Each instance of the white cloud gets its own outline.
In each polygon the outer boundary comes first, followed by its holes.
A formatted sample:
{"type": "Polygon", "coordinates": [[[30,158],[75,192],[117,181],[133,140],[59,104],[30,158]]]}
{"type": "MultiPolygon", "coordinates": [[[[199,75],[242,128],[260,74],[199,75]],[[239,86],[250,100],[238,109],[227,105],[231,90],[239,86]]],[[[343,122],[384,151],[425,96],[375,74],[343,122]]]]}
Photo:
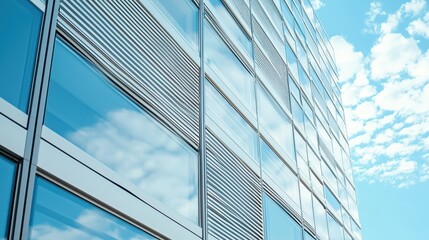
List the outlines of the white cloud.
{"type": "Polygon", "coordinates": [[[389,129],[386,129],[386,130],[378,134],[377,135],[374,140],[375,143],[378,144],[382,144],[390,142],[393,140],[394,134],[393,130],[389,129]]]}
{"type": "Polygon", "coordinates": [[[330,41],[335,51],[335,57],[339,73],[339,81],[342,82],[347,81],[353,78],[357,73],[363,69],[363,52],[358,52],[354,50],[354,46],[347,41],[343,36],[336,35],[331,38],[330,41]]]}
{"type": "Polygon", "coordinates": [[[367,101],[358,105],[354,111],[354,115],[361,119],[365,120],[375,118],[377,115],[377,107],[371,102],[367,101]]]}
{"type": "Polygon", "coordinates": [[[401,7],[405,13],[416,15],[420,13],[422,11],[426,4],[426,0],[411,0],[411,1],[404,4],[401,7]]]}
{"type": "Polygon", "coordinates": [[[317,10],[325,6],[325,2],[324,4],[321,0],[311,0],[311,3],[314,9],[317,10]]]}
{"type": "Polygon", "coordinates": [[[381,79],[389,77],[396,74],[400,73],[405,70],[411,65],[415,63],[418,58],[420,57],[421,53],[416,41],[412,38],[405,38],[402,34],[396,33],[390,33],[380,37],[375,45],[371,48],[371,74],[374,79],[381,79]]]}
{"type": "Polygon", "coordinates": [[[411,145],[404,143],[398,142],[394,142],[387,146],[387,147],[384,154],[389,157],[401,156],[405,156],[410,154],[416,151],[421,149],[421,147],[416,145],[411,145]]]}
{"type": "Polygon", "coordinates": [[[423,19],[418,19],[411,22],[407,28],[407,30],[410,35],[417,35],[422,36],[426,38],[429,38],[429,12],[428,12],[423,19]]]}
{"type": "Polygon", "coordinates": [[[356,105],[362,101],[376,94],[376,88],[369,83],[366,72],[365,71],[361,71],[357,73],[356,78],[352,81],[344,83],[341,87],[342,97],[344,107],[356,105]]]}
{"type": "Polygon", "coordinates": [[[400,20],[401,20],[402,14],[402,12],[401,11],[397,11],[397,12],[393,14],[389,14],[387,20],[381,24],[380,29],[381,33],[384,34],[390,33],[394,30],[395,30],[398,25],[400,20]]]}
{"type": "Polygon", "coordinates": [[[374,1],[376,2],[370,2],[370,10],[366,13],[367,17],[367,18],[365,21],[366,29],[365,27],[364,32],[373,33],[377,33],[380,31],[379,27],[375,22],[378,16],[381,16],[386,15],[386,12],[382,10],[382,6],[381,2],[374,1]]]}
{"type": "Polygon", "coordinates": [[[351,148],[357,146],[364,144],[369,143],[371,139],[371,135],[368,133],[364,133],[360,135],[354,137],[349,140],[349,144],[351,148]]]}

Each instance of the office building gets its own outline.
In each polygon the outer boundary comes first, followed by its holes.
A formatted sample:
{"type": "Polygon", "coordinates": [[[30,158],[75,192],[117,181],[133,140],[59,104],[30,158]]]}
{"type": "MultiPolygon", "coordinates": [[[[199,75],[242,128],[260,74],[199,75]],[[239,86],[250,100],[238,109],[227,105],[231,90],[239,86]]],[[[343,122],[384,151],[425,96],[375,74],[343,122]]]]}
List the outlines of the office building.
{"type": "Polygon", "coordinates": [[[178,239],[182,240],[217,239],[360,240],[360,226],[343,110],[337,79],[333,50],[309,0],[163,0],[103,1],[5,0],[0,3],[0,223],[0,239],[178,239]]]}

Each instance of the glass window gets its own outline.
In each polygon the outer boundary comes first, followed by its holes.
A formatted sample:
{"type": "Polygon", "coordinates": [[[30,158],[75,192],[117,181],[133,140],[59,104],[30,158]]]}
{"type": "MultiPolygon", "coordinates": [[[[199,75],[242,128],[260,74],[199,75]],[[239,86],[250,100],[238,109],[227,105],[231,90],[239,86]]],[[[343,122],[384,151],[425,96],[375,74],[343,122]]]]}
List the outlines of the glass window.
{"type": "Polygon", "coordinates": [[[299,88],[289,74],[288,77],[290,91],[295,98],[299,100],[300,98],[300,92],[299,88]]]}
{"type": "Polygon", "coordinates": [[[328,184],[333,190],[336,194],[338,191],[337,180],[334,174],[331,170],[327,165],[325,161],[322,161],[322,168],[323,174],[325,178],[326,179],[328,184]]]}
{"type": "Polygon", "coordinates": [[[12,200],[14,193],[14,187],[15,183],[16,171],[17,166],[11,161],[0,155],[0,239],[7,239],[8,235],[10,215],[10,211],[12,204],[12,200]]]}
{"type": "Polygon", "coordinates": [[[206,21],[205,24],[204,44],[205,56],[205,60],[207,64],[222,80],[228,87],[245,105],[253,114],[255,111],[254,86],[254,78],[238,58],[215,31],[213,27],[206,21]]]}
{"type": "Polygon", "coordinates": [[[304,117],[304,121],[305,131],[308,139],[313,145],[314,146],[318,146],[318,141],[316,128],[315,127],[306,114],[304,117]]]}
{"type": "Polygon", "coordinates": [[[340,224],[329,214],[327,215],[328,221],[328,223],[330,240],[344,240],[344,237],[342,228],[340,224]]]}
{"type": "Polygon", "coordinates": [[[160,10],[172,23],[187,40],[190,41],[192,47],[196,50],[198,50],[198,27],[199,23],[198,18],[198,9],[196,5],[190,0],[173,1],[157,0],[152,0],[158,7],[160,10]]]}
{"type": "Polygon", "coordinates": [[[325,184],[324,189],[325,197],[327,201],[327,203],[330,208],[338,218],[341,218],[341,205],[340,203],[328,187],[325,184]]]}
{"type": "Polygon", "coordinates": [[[317,234],[326,240],[329,239],[328,236],[328,232],[326,215],[326,211],[320,201],[316,199],[314,199],[314,203],[313,201],[314,207],[315,220],[316,230],[317,234]]]}
{"type": "Polygon", "coordinates": [[[291,11],[285,1],[280,1],[281,3],[281,7],[283,19],[285,20],[286,24],[289,29],[293,30],[295,25],[295,19],[291,11]]]}
{"type": "Polygon", "coordinates": [[[315,176],[313,172],[311,172],[311,177],[312,187],[314,191],[315,194],[319,194],[317,195],[321,198],[323,198],[323,186],[322,182],[320,182],[318,178],[315,176]]]}
{"type": "Polygon", "coordinates": [[[302,229],[300,225],[281,207],[275,202],[265,194],[263,194],[264,210],[264,230],[266,240],[278,240],[282,239],[295,240],[302,240],[302,229]]]}
{"type": "Polygon", "coordinates": [[[302,85],[303,89],[307,95],[309,99],[312,99],[312,95],[310,81],[308,76],[302,66],[303,65],[298,64],[299,72],[300,81],[302,85]]]}
{"type": "Polygon", "coordinates": [[[312,226],[315,227],[313,211],[312,195],[309,189],[304,185],[300,182],[300,189],[301,201],[303,216],[306,221],[312,226]]]}
{"type": "Polygon", "coordinates": [[[222,21],[218,21],[225,27],[225,31],[226,31],[228,35],[233,36],[239,43],[248,55],[250,57],[254,56],[253,55],[252,41],[250,39],[240,26],[231,15],[231,14],[225,6],[221,0],[209,0],[212,5],[215,9],[217,16],[217,18],[222,21]]]}
{"type": "Polygon", "coordinates": [[[321,177],[322,175],[320,161],[316,154],[314,152],[310,146],[308,149],[308,157],[310,166],[317,175],[321,177]]]}
{"type": "Polygon", "coordinates": [[[264,129],[265,129],[281,148],[282,152],[284,152],[288,155],[283,157],[287,158],[288,157],[294,159],[293,135],[292,130],[292,125],[291,123],[272,97],[258,84],[257,90],[258,96],[258,114],[260,122],[264,129]]]}
{"type": "Polygon", "coordinates": [[[256,159],[257,142],[257,138],[256,133],[247,122],[223,97],[213,86],[213,85],[206,81],[206,113],[209,118],[216,124],[245,152],[253,159],[256,159]]]}
{"type": "Polygon", "coordinates": [[[117,217],[110,214],[69,192],[42,178],[37,177],[30,226],[30,239],[79,239],[83,240],[88,239],[129,239],[144,240],[155,239],[154,237],[117,217]]]}
{"type": "Polygon", "coordinates": [[[292,113],[294,117],[294,118],[300,126],[304,126],[304,118],[303,111],[301,107],[297,101],[293,96],[291,99],[292,111],[292,113]]]}
{"type": "Polygon", "coordinates": [[[170,132],[144,110],[131,101],[110,83],[108,79],[92,65],[58,39],[55,46],[47,104],[45,125],[80,148],[152,196],[196,223],[198,219],[198,159],[197,152],[189,146],[186,142],[170,132]]]}
{"type": "Polygon", "coordinates": [[[286,53],[287,63],[290,70],[290,71],[295,79],[299,79],[298,68],[298,64],[296,55],[294,53],[289,45],[290,44],[285,44],[286,53]]]}
{"type": "MultiPolygon", "coordinates": [[[[261,158],[262,170],[269,175],[272,180],[282,189],[293,202],[292,204],[299,212],[299,184],[298,179],[295,175],[285,164],[271,149],[263,140],[260,140],[261,152],[261,158]]],[[[286,199],[287,201],[290,199],[286,199]]]]}
{"type": "Polygon", "coordinates": [[[43,13],[28,0],[15,0],[13,1],[0,1],[0,70],[1,74],[0,89],[0,97],[4,99],[19,109],[24,112],[28,112],[28,107],[31,89],[34,67],[36,59],[40,27],[43,13]]]}
{"type": "Polygon", "coordinates": [[[353,221],[352,222],[352,230],[354,238],[354,239],[359,240],[363,239],[362,238],[361,234],[361,230],[357,224],[353,221]]]}

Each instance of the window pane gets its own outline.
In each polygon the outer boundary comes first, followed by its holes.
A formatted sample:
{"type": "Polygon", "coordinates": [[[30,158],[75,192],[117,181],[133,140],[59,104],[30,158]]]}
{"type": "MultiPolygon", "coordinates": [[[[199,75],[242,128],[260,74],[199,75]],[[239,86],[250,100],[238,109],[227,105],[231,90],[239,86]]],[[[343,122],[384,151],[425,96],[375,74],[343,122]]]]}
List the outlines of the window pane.
{"type": "Polygon", "coordinates": [[[304,185],[300,182],[300,188],[301,202],[303,214],[304,219],[312,226],[315,227],[314,223],[313,206],[312,199],[312,195],[309,189],[304,185]]]}
{"type": "Polygon", "coordinates": [[[261,159],[262,169],[280,188],[282,190],[286,193],[287,197],[286,201],[290,202],[292,206],[299,212],[300,211],[299,192],[299,184],[297,176],[288,168],[285,164],[271,149],[262,139],[261,142],[261,159]],[[288,201],[290,198],[293,202],[288,201]]]}
{"type": "Polygon", "coordinates": [[[227,34],[235,38],[248,55],[250,57],[254,56],[253,55],[252,41],[250,39],[240,26],[231,15],[229,11],[221,0],[209,0],[209,1],[215,9],[217,17],[220,21],[219,21],[224,27],[227,34]]]}
{"type": "Polygon", "coordinates": [[[190,0],[173,1],[157,0],[152,0],[158,7],[162,12],[182,34],[188,40],[196,51],[198,48],[198,23],[199,25],[198,16],[198,9],[196,5],[190,0]]]}
{"type": "Polygon", "coordinates": [[[205,60],[207,64],[221,79],[228,87],[245,105],[253,114],[255,111],[254,88],[254,80],[252,76],[242,63],[220,37],[214,29],[209,23],[205,22],[204,46],[205,54],[205,60]]]}
{"type": "Polygon", "coordinates": [[[334,221],[333,217],[329,214],[327,215],[328,219],[329,232],[330,240],[344,240],[343,231],[341,226],[335,219],[334,221]]]}
{"type": "Polygon", "coordinates": [[[304,125],[304,116],[303,111],[301,107],[298,103],[296,99],[293,97],[291,97],[292,112],[293,116],[296,121],[296,123],[303,127],[304,125]]]}
{"type": "Polygon", "coordinates": [[[294,240],[302,240],[302,230],[299,224],[282,208],[275,202],[265,194],[263,195],[264,209],[264,218],[265,240],[279,240],[283,239],[294,240]]]}
{"type": "Polygon", "coordinates": [[[10,215],[10,211],[12,203],[16,173],[17,166],[11,161],[0,155],[0,239],[7,239],[9,226],[10,215]]]}
{"type": "Polygon", "coordinates": [[[30,239],[42,239],[46,240],[67,239],[91,240],[96,239],[121,239],[125,240],[130,239],[143,240],[156,239],[145,232],[108,213],[88,202],[65,190],[42,178],[37,177],[30,226],[30,239]]]}
{"type": "Polygon", "coordinates": [[[42,12],[28,0],[16,0],[12,1],[0,1],[0,8],[0,70],[1,74],[0,89],[0,97],[4,99],[24,112],[28,112],[28,106],[31,89],[35,60],[37,52],[38,40],[42,17],[42,12]]]}
{"type": "Polygon", "coordinates": [[[314,199],[314,212],[315,216],[316,230],[317,234],[323,238],[324,240],[328,240],[328,233],[326,216],[326,212],[322,204],[316,199],[314,199]]]}
{"type": "Polygon", "coordinates": [[[297,58],[296,56],[289,45],[290,44],[285,44],[286,52],[287,63],[290,70],[290,71],[295,79],[299,79],[298,71],[297,58]]]}
{"type": "Polygon", "coordinates": [[[258,114],[260,122],[263,127],[269,134],[274,140],[281,149],[282,153],[286,153],[287,157],[282,154],[285,158],[290,158],[294,159],[293,135],[292,130],[292,125],[291,123],[272,97],[258,84],[257,90],[258,96],[258,114]]]}
{"type": "Polygon", "coordinates": [[[110,83],[105,76],[61,41],[57,40],[55,46],[45,121],[46,126],[71,142],[143,190],[196,223],[198,219],[198,163],[197,153],[183,141],[163,127],[145,111],[132,102],[114,87],[110,83]]]}
{"type": "Polygon", "coordinates": [[[324,189],[325,197],[327,201],[328,206],[329,206],[331,211],[339,218],[341,218],[341,206],[338,200],[337,199],[326,185],[325,184],[324,189]]]}
{"type": "Polygon", "coordinates": [[[256,160],[256,154],[257,138],[256,133],[247,122],[223,97],[207,80],[206,83],[206,113],[209,118],[216,124],[245,152],[253,159],[256,160]]]}

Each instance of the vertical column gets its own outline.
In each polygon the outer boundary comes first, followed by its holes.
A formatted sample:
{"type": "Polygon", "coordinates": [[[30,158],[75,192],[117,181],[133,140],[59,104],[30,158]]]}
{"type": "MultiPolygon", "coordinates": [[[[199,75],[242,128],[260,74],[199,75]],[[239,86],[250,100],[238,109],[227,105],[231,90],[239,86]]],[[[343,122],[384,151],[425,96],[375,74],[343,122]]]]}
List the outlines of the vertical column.
{"type": "Polygon", "coordinates": [[[205,9],[204,0],[199,0],[199,35],[200,57],[199,94],[199,151],[200,173],[200,210],[202,233],[202,240],[208,240],[208,235],[207,196],[207,173],[206,150],[206,139],[205,116],[205,72],[204,67],[205,63],[204,58],[204,27],[205,9]]]}
{"type": "Polygon", "coordinates": [[[13,220],[9,238],[17,240],[24,239],[28,239],[28,234],[30,217],[33,193],[37,168],[37,158],[39,149],[42,126],[43,124],[50,70],[52,61],[52,56],[54,45],[57,20],[57,16],[59,11],[60,0],[47,0],[40,38],[39,46],[39,50],[36,63],[31,100],[25,150],[24,153],[24,158],[20,168],[20,173],[18,177],[16,208],[13,220]]]}

